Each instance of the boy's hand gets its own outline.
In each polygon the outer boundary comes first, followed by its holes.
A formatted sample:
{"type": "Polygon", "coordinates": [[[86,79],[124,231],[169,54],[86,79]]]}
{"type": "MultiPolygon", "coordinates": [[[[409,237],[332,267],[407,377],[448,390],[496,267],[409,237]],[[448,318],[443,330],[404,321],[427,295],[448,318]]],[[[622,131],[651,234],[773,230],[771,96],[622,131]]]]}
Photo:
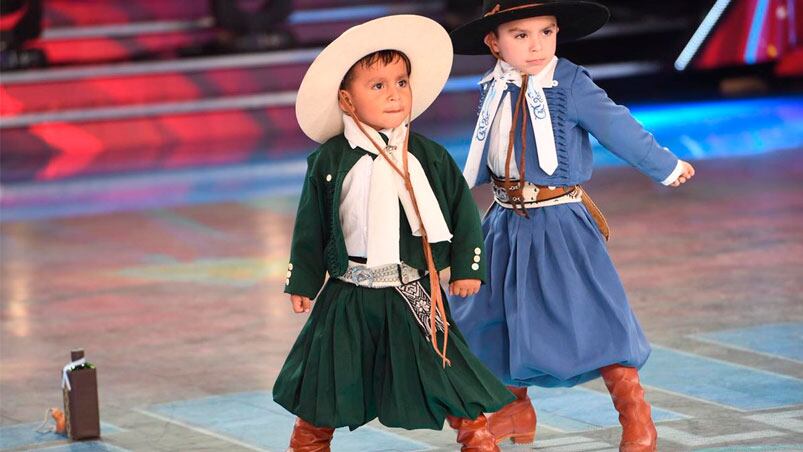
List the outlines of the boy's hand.
{"type": "Polygon", "coordinates": [[[290,297],[293,309],[294,312],[298,314],[305,313],[309,313],[311,306],[311,301],[309,297],[298,295],[291,295],[290,297]]]}
{"type": "Polygon", "coordinates": [[[672,187],[678,187],[686,182],[692,178],[695,174],[695,170],[692,165],[684,161],[680,161],[682,167],[682,171],[680,175],[677,180],[669,185],[672,187]]]}
{"type": "Polygon", "coordinates": [[[464,298],[476,294],[479,290],[482,282],[478,279],[465,279],[463,280],[457,280],[453,282],[449,285],[449,295],[456,295],[464,298]]]}

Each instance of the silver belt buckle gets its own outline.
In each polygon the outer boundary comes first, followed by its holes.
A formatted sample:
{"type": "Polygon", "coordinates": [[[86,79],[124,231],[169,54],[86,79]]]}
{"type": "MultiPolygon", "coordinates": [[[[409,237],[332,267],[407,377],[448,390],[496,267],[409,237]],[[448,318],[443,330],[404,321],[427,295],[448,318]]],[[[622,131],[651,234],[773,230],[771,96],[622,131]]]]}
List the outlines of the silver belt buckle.
{"type": "Polygon", "coordinates": [[[364,282],[368,281],[368,286],[371,287],[374,285],[374,276],[372,271],[366,267],[361,266],[359,267],[351,267],[350,272],[349,279],[356,285],[363,285],[364,282]]]}
{"type": "Polygon", "coordinates": [[[507,194],[504,188],[500,187],[495,184],[492,184],[493,193],[496,199],[501,202],[506,202],[508,201],[507,196],[507,194]]]}

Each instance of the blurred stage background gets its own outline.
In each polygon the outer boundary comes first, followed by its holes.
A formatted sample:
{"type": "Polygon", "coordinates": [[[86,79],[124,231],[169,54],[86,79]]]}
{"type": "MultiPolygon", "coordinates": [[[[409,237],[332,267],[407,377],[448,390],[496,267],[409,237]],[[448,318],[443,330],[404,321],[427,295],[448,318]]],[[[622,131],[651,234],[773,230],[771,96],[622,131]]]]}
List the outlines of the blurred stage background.
{"type": "MultiPolygon", "coordinates": [[[[459,0],[1,0],[0,15],[0,450],[88,451],[285,450],[294,418],[271,401],[270,388],[306,316],[293,315],[283,291],[295,211],[308,153],[315,148],[296,125],[293,103],[303,73],[324,44],[352,25],[387,14],[416,13],[431,16],[450,28],[476,14],[479,1],[459,0]],[[74,444],[55,434],[35,432],[47,408],[61,406],[60,372],[72,347],[82,347],[98,367],[103,440],[74,444]]],[[[613,12],[612,22],[588,39],[560,46],[557,53],[585,66],[613,99],[628,106],[659,141],[696,166],[698,176],[678,190],[657,186],[596,144],[594,179],[587,185],[614,228],[609,248],[654,351],[642,375],[658,426],[660,451],[803,451],[803,15],[803,0],[602,0],[613,12]]],[[[567,390],[530,389],[540,419],[536,449],[544,452],[615,451],[621,429],[606,390],[599,381],[567,390]]],[[[479,77],[493,63],[487,58],[458,57],[445,92],[413,127],[444,145],[462,165],[476,117],[479,77]]],[[[336,434],[335,452],[454,450],[454,432],[388,430],[375,422],[354,432],[336,434]]],[[[481,209],[490,201],[487,191],[476,192],[481,209]]]]}
{"type": "MultiPolygon", "coordinates": [[[[305,155],[315,147],[296,126],[293,108],[295,92],[305,70],[323,45],[352,25],[384,14],[415,13],[435,17],[449,27],[477,14],[476,1],[309,0],[278,1],[94,0],[10,0],[3,2],[4,47],[0,105],[2,207],[6,220],[230,199],[282,190],[297,190],[305,155]]],[[[803,111],[800,91],[803,72],[803,7],[800,0],[679,1],[606,1],[613,13],[613,21],[589,39],[561,46],[558,53],[586,66],[612,98],[631,107],[636,115],[665,145],[684,158],[701,159],[796,148],[803,144],[803,111]]],[[[477,108],[477,80],[492,64],[487,57],[458,57],[446,92],[416,124],[418,130],[447,145],[459,163],[463,160],[477,108]]],[[[621,163],[599,148],[598,165],[621,163]]]]}

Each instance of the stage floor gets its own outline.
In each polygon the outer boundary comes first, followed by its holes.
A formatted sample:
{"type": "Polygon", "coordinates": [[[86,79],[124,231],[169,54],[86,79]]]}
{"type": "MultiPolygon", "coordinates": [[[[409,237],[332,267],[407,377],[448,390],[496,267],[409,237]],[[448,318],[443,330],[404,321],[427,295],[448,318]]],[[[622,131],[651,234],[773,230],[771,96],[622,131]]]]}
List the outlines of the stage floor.
{"type": "MultiPolygon", "coordinates": [[[[283,195],[246,201],[182,206],[164,209],[2,223],[2,365],[0,369],[0,449],[189,451],[193,450],[284,450],[294,418],[272,402],[269,390],[306,316],[292,314],[287,296],[282,294],[297,196],[283,195]],[[61,405],[60,373],[72,347],[85,347],[87,358],[98,366],[103,440],[75,446],[53,434],[33,433],[48,408],[61,405]]],[[[659,451],[710,451],[803,450],[803,149],[753,156],[697,162],[697,179],[680,189],[659,188],[630,168],[604,168],[588,187],[612,225],[611,253],[654,351],[642,374],[659,429],[659,451]]],[[[597,381],[571,390],[530,390],[539,416],[537,451],[616,450],[620,429],[604,385],[597,381]]],[[[337,431],[333,451],[369,451],[456,450],[453,431],[392,431],[375,423],[354,432],[337,431]]],[[[486,205],[489,195],[482,191],[477,198],[486,205]]],[[[528,450],[503,444],[505,450],[528,450]]]]}

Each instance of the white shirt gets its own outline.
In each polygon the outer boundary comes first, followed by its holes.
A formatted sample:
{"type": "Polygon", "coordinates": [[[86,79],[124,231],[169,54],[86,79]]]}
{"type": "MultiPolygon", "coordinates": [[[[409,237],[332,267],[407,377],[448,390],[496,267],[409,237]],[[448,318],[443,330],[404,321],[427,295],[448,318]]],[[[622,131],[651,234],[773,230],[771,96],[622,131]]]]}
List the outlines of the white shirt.
{"type": "Polygon", "coordinates": [[[407,155],[408,177],[417,201],[417,208],[404,181],[395,173],[393,165],[401,165],[399,151],[403,153],[409,125],[404,124],[390,130],[361,129],[352,118],[344,114],[344,135],[352,149],[360,148],[373,155],[361,156],[343,180],[348,179],[348,189],[342,190],[339,211],[344,217],[341,221],[342,230],[349,231],[343,237],[349,244],[347,251],[350,255],[366,257],[368,267],[400,262],[399,249],[401,213],[403,209],[407,221],[414,236],[422,236],[425,230],[430,243],[434,243],[451,240],[452,236],[425,172],[419,160],[412,154],[407,155]],[[388,141],[388,160],[379,156],[374,143],[382,142],[383,138],[388,141]],[[422,213],[419,219],[418,209],[422,213]]]}
{"type": "Polygon", "coordinates": [[[368,205],[373,159],[368,155],[363,155],[351,169],[344,178],[339,209],[339,216],[347,250],[349,256],[362,257],[367,257],[368,226],[368,205]]]}
{"type": "MultiPolygon", "coordinates": [[[[500,125],[502,118],[502,114],[499,114],[503,103],[507,102],[511,102],[510,97],[511,95],[508,91],[503,97],[501,102],[494,117],[493,124],[490,130],[489,147],[487,162],[491,172],[498,178],[504,178],[506,169],[507,149],[502,149],[492,144],[500,142],[498,135],[500,133],[505,133],[509,134],[509,131],[502,131],[500,125]]],[[[510,175],[511,179],[519,179],[519,173],[515,153],[515,145],[514,145],[510,168],[510,175]]]]}

